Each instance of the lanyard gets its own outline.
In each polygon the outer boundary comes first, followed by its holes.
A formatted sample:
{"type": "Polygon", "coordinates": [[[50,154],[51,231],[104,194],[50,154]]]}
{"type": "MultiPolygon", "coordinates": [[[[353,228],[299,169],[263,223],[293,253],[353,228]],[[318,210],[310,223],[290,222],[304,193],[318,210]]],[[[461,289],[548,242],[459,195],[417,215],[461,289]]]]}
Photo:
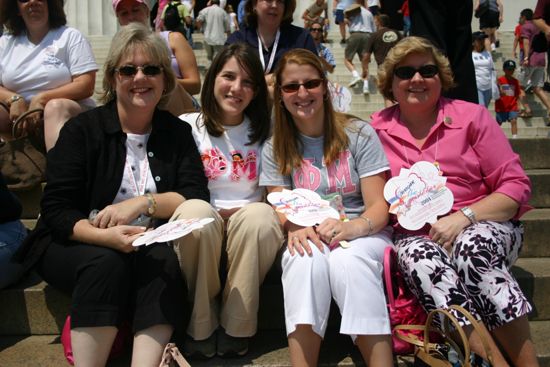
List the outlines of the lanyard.
{"type": "Polygon", "coordinates": [[[145,189],[148,177],[149,163],[146,156],[143,164],[139,163],[141,170],[139,186],[136,181],[135,176],[129,163],[127,158],[125,164],[125,168],[130,179],[133,184],[132,190],[135,197],[143,195],[145,193],[145,189]]]}
{"type": "Polygon", "coordinates": [[[259,33],[258,31],[258,47],[260,60],[264,69],[264,74],[269,74],[273,65],[275,56],[277,49],[280,36],[280,30],[277,30],[276,36],[275,39],[268,64],[266,68],[265,63],[263,52],[263,43],[259,33]]]}

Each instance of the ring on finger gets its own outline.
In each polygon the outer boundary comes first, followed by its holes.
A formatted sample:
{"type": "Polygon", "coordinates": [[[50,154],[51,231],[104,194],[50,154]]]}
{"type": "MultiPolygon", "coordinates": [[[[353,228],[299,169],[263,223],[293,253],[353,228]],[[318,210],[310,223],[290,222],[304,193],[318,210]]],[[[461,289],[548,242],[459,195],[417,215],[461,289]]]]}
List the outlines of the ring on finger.
{"type": "Polygon", "coordinates": [[[332,233],[332,237],[334,237],[339,233],[335,230],[333,230],[332,233]]]}

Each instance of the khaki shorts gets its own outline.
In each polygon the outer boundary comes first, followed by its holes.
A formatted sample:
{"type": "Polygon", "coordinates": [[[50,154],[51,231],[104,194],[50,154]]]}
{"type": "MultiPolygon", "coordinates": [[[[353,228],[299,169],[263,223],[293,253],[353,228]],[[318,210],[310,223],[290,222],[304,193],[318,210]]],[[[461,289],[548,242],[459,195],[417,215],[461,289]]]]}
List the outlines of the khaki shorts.
{"type": "Polygon", "coordinates": [[[345,50],[345,60],[351,61],[354,57],[356,53],[359,57],[361,59],[366,47],[368,41],[370,37],[371,33],[365,32],[353,32],[348,39],[345,50]]]}

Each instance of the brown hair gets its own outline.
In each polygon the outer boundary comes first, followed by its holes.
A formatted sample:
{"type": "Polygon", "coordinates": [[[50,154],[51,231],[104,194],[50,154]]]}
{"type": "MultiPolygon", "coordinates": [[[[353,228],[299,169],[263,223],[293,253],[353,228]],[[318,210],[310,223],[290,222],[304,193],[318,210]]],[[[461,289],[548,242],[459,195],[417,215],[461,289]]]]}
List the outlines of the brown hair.
{"type": "Polygon", "coordinates": [[[326,93],[326,97],[323,104],[324,108],[323,134],[324,138],[323,151],[325,164],[329,165],[337,159],[340,152],[347,148],[349,140],[345,132],[345,126],[353,116],[335,112],[331,102],[323,65],[318,56],[308,50],[296,48],[286,52],[278,64],[274,73],[275,80],[274,99],[275,120],[273,138],[273,153],[281,174],[289,175],[294,167],[301,167],[302,159],[299,132],[290,113],[284,105],[281,95],[282,74],[288,64],[309,65],[315,68],[323,82],[326,93]]]}
{"type": "MultiPolygon", "coordinates": [[[[258,2],[263,0],[247,0],[245,6],[245,22],[249,27],[253,28],[257,28],[258,20],[254,7],[258,2]]],[[[293,20],[293,14],[296,7],[296,0],[284,0],[284,12],[282,20],[281,25],[291,24],[293,20]]],[[[272,0],[270,1],[276,1],[272,0]]]]}
{"type": "Polygon", "coordinates": [[[441,82],[442,90],[446,91],[454,86],[453,76],[449,61],[446,56],[427,39],[420,37],[411,36],[403,39],[396,44],[388,53],[383,64],[379,66],[378,73],[378,88],[383,96],[387,99],[395,101],[392,89],[393,75],[395,67],[410,54],[430,54],[434,60],[435,64],[438,68],[438,72],[441,82]]]}
{"type": "Polygon", "coordinates": [[[115,82],[115,72],[121,59],[126,55],[131,54],[134,50],[139,49],[148,55],[151,59],[151,63],[155,63],[162,67],[164,78],[164,88],[161,102],[168,98],[168,95],[172,92],[176,85],[175,74],[171,66],[171,61],[168,49],[164,40],[154,33],[143,24],[136,22],[132,22],[122,27],[115,35],[112,40],[108,55],[104,64],[103,93],[101,97],[101,102],[106,103],[116,99],[115,82]]]}
{"type": "MultiPolygon", "coordinates": [[[[9,33],[15,36],[18,36],[27,30],[23,18],[19,15],[19,9],[17,4],[17,0],[2,0],[0,3],[0,25],[5,27],[9,33]]],[[[48,21],[50,29],[56,29],[67,24],[67,22],[65,13],[63,7],[63,0],[43,0],[47,2],[48,12],[48,21]]]]}
{"type": "Polygon", "coordinates": [[[250,132],[248,136],[249,140],[248,145],[257,142],[263,143],[268,138],[270,130],[270,120],[269,116],[267,86],[263,72],[263,68],[256,51],[249,47],[243,43],[236,43],[225,47],[214,59],[206,74],[201,92],[202,112],[204,124],[209,134],[218,137],[222,135],[224,131],[223,122],[223,116],[214,95],[214,91],[216,78],[230,58],[234,57],[241,68],[244,69],[249,76],[254,86],[254,96],[248,105],[244,110],[244,114],[250,119],[250,132]]]}

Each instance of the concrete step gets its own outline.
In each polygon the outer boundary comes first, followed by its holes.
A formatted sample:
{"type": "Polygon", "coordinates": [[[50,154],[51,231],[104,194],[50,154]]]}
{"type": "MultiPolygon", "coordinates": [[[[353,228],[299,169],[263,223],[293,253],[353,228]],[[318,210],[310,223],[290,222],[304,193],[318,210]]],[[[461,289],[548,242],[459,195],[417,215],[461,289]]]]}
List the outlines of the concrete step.
{"type": "Polygon", "coordinates": [[[510,142],[514,151],[520,155],[523,166],[526,169],[539,169],[550,168],[550,139],[512,139],[510,142]]]}
{"type": "MultiPolygon", "coordinates": [[[[0,335],[54,335],[60,333],[69,310],[70,302],[70,297],[58,291],[41,280],[35,273],[11,288],[0,291],[0,297],[3,301],[0,305],[0,319],[4,321],[0,325],[0,335]]],[[[512,269],[526,295],[534,306],[534,311],[529,318],[537,321],[550,320],[550,300],[547,295],[550,290],[550,258],[520,258],[512,269]]],[[[280,271],[272,270],[261,289],[261,301],[258,319],[258,329],[263,330],[279,330],[284,329],[284,310],[282,288],[280,281],[280,271]]],[[[329,326],[337,326],[339,317],[337,313],[337,309],[333,304],[329,326]]]]}
{"type": "Polygon", "coordinates": [[[531,205],[536,208],[550,208],[550,169],[536,169],[532,170],[526,170],[526,172],[529,177],[531,181],[532,189],[532,194],[530,202],[531,205]]]}
{"type": "MultiPolygon", "coordinates": [[[[3,366],[16,367],[27,367],[31,365],[37,367],[53,367],[68,366],[63,353],[63,349],[58,335],[24,337],[18,336],[6,336],[0,337],[0,360],[3,366]]],[[[244,357],[228,359],[214,358],[207,361],[192,360],[188,361],[195,367],[210,367],[219,366],[232,367],[249,366],[278,367],[291,367],[285,332],[279,331],[259,331],[257,335],[251,339],[249,353],[244,357]]],[[[329,329],[320,351],[319,366],[329,367],[365,366],[357,349],[352,344],[349,337],[338,334],[337,330],[329,329]]],[[[546,321],[530,322],[532,337],[536,347],[540,367],[550,367],[550,322],[546,321]]],[[[122,355],[109,361],[107,367],[121,367],[130,365],[131,355],[131,349],[129,345],[126,352],[122,355]]],[[[412,356],[398,356],[395,360],[395,365],[401,367],[412,366],[412,356]]]]}

